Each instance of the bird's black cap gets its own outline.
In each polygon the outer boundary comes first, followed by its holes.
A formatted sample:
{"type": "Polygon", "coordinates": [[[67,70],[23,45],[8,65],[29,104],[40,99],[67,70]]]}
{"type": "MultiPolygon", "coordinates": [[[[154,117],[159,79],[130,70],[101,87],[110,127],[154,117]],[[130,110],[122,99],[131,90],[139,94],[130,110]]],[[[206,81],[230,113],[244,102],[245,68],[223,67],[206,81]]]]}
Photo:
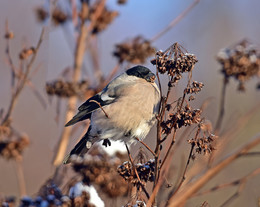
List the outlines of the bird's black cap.
{"type": "Polygon", "coordinates": [[[127,75],[132,76],[134,76],[144,79],[149,82],[153,82],[155,77],[154,73],[153,73],[146,67],[139,65],[134,67],[133,67],[129,69],[126,71],[127,75]]]}

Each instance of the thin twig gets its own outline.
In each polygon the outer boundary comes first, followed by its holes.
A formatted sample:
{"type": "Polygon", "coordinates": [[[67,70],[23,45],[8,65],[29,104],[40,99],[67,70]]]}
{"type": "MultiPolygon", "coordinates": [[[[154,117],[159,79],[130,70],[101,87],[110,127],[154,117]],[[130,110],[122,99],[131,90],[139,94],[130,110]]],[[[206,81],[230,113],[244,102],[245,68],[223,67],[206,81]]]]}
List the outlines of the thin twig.
{"type": "Polygon", "coordinates": [[[172,28],[178,23],[193,9],[200,1],[201,0],[194,0],[194,2],[187,8],[178,16],[174,19],[170,23],[167,27],[153,37],[152,37],[150,41],[153,42],[160,38],[162,36],[172,28]]]}
{"type": "Polygon", "coordinates": [[[106,112],[98,101],[92,100],[88,101],[91,102],[93,102],[97,104],[104,113],[107,118],[109,118],[108,114],[106,112]]]}
{"type": "Polygon", "coordinates": [[[217,164],[213,167],[206,171],[204,175],[203,175],[195,181],[187,186],[186,186],[174,196],[171,197],[169,201],[169,207],[176,207],[185,202],[191,197],[199,190],[210,180],[214,177],[220,172],[227,166],[236,160],[244,154],[245,154],[251,149],[257,145],[260,144],[260,134],[258,134],[255,138],[251,140],[247,143],[241,148],[232,153],[228,156],[223,159],[217,164]]]}
{"type": "Polygon", "coordinates": [[[137,137],[135,137],[137,140],[138,141],[146,147],[153,155],[153,156],[157,156],[156,155],[152,150],[150,147],[137,137]]]}
{"type": "MultiPolygon", "coordinates": [[[[228,144],[235,136],[237,134],[241,131],[237,129],[243,129],[250,119],[254,115],[258,112],[260,108],[260,104],[256,104],[255,106],[248,111],[245,112],[244,115],[241,116],[237,119],[236,120],[232,127],[232,128],[226,130],[225,132],[221,133],[220,138],[222,139],[219,139],[218,144],[220,146],[228,146],[228,144]]],[[[208,163],[208,167],[210,167],[213,163],[216,157],[222,153],[225,148],[223,147],[219,147],[218,150],[214,150],[211,154],[208,163]]]]}
{"type": "MultiPolygon", "coordinates": [[[[224,188],[240,185],[241,185],[241,183],[248,181],[248,179],[259,174],[260,174],[260,168],[258,168],[256,169],[245,176],[239,179],[235,180],[231,182],[228,182],[223,184],[217,185],[213,187],[208,190],[195,194],[194,197],[196,196],[200,196],[208,194],[224,188]]],[[[246,154],[248,154],[247,152],[246,154]]]]}
{"type": "Polygon", "coordinates": [[[24,176],[24,172],[22,164],[22,161],[16,159],[15,162],[16,168],[16,172],[19,186],[20,196],[21,197],[27,195],[26,188],[26,186],[24,176]]]}
{"type": "MultiPolygon", "coordinates": [[[[9,119],[14,108],[17,102],[19,96],[27,81],[29,74],[29,73],[31,70],[32,64],[33,64],[38,53],[38,51],[43,40],[44,30],[44,28],[43,27],[41,34],[34,52],[29,62],[26,66],[26,70],[23,75],[19,82],[16,89],[14,89],[14,84],[12,84],[13,88],[12,89],[13,92],[9,106],[9,107],[6,114],[1,123],[1,125],[6,125],[9,123],[9,119]]],[[[10,56],[9,49],[6,49],[9,60],[9,61],[11,65],[13,77],[15,74],[14,67],[10,58],[10,56]]],[[[7,48],[10,46],[8,45],[7,45],[7,48]]]]}
{"type": "Polygon", "coordinates": [[[128,153],[129,159],[131,163],[133,169],[138,180],[139,184],[144,192],[148,200],[150,197],[150,196],[146,189],[145,188],[145,187],[142,183],[136,168],[134,164],[133,160],[128,147],[126,143],[125,144],[126,148],[128,153]]]}
{"type": "Polygon", "coordinates": [[[220,107],[218,118],[216,124],[214,132],[217,136],[218,135],[221,127],[221,123],[222,124],[225,112],[225,104],[226,90],[228,81],[227,81],[226,77],[224,77],[223,82],[222,90],[221,94],[220,107]]]}

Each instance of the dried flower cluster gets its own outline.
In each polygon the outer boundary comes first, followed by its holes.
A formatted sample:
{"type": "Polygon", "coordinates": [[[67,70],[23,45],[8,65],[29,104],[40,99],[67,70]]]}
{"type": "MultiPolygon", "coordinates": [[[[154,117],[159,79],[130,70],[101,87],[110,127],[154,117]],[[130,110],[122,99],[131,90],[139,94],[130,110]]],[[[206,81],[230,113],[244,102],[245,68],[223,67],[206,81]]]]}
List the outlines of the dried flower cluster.
{"type": "Polygon", "coordinates": [[[79,96],[85,93],[85,92],[88,88],[88,82],[84,80],[76,84],[72,82],[67,82],[60,80],[54,80],[56,81],[48,82],[46,84],[46,91],[48,95],[55,95],[61,97],[69,97],[78,95],[79,96]]]}
{"type": "Polygon", "coordinates": [[[24,49],[20,52],[19,57],[21,60],[27,59],[27,58],[35,53],[35,48],[33,47],[31,47],[27,49],[24,49]]]}
{"type": "Polygon", "coordinates": [[[127,3],[127,0],[118,0],[117,3],[119,4],[123,4],[127,3]]]}
{"type": "MultiPolygon", "coordinates": [[[[40,194],[35,198],[34,199],[28,196],[25,196],[21,198],[19,206],[21,207],[38,206],[47,206],[56,207],[60,206],[65,207],[76,207],[83,206],[90,207],[94,207],[96,206],[90,203],[89,204],[90,199],[90,195],[88,192],[82,191],[82,195],[74,197],[70,197],[66,195],[63,195],[60,189],[57,185],[53,184],[49,184],[45,186],[44,187],[44,192],[40,192],[40,194]]],[[[5,198],[0,198],[0,205],[4,207],[12,207],[16,206],[15,203],[15,197],[9,197],[5,198]]]]}
{"type": "Polygon", "coordinates": [[[7,31],[4,36],[5,39],[13,39],[14,37],[14,33],[10,31],[7,31]]]}
{"type": "Polygon", "coordinates": [[[0,139],[1,141],[1,137],[8,136],[9,136],[11,132],[11,129],[8,125],[11,123],[7,123],[7,126],[0,126],[0,139]]]}
{"type": "Polygon", "coordinates": [[[62,24],[66,22],[68,18],[68,16],[65,12],[58,8],[55,8],[52,12],[52,21],[53,21],[55,25],[58,25],[62,24]]]}
{"type": "Polygon", "coordinates": [[[204,85],[202,82],[193,81],[191,85],[190,85],[185,89],[185,93],[188,94],[190,94],[195,93],[195,94],[199,93],[202,89],[204,85]]]}
{"type": "Polygon", "coordinates": [[[163,74],[167,72],[168,76],[174,77],[171,84],[176,83],[182,78],[182,73],[189,72],[192,70],[195,64],[198,60],[194,54],[187,53],[182,51],[180,46],[176,43],[175,44],[165,51],[165,52],[161,51],[157,51],[156,54],[156,58],[152,60],[151,61],[152,64],[156,66],[159,72],[163,74]]]}
{"type": "Polygon", "coordinates": [[[111,157],[109,156],[98,147],[94,145],[89,153],[84,156],[84,158],[78,157],[74,157],[72,156],[71,160],[73,164],[74,171],[79,173],[83,176],[83,180],[87,180],[91,183],[94,183],[99,186],[102,191],[110,197],[122,196],[126,194],[128,190],[128,186],[118,174],[117,171],[117,166],[121,163],[123,159],[126,159],[126,155],[118,154],[117,157],[111,159],[111,157]]]}
{"type": "Polygon", "coordinates": [[[163,130],[162,131],[163,134],[167,134],[167,135],[171,133],[172,128],[178,129],[184,126],[189,126],[193,124],[199,123],[201,121],[201,117],[200,116],[202,111],[199,109],[192,109],[191,106],[187,105],[183,108],[184,109],[179,110],[175,113],[170,113],[169,115],[169,119],[166,119],[168,120],[162,122],[161,125],[163,130]]]}
{"type": "Polygon", "coordinates": [[[151,45],[150,41],[147,40],[140,36],[137,37],[132,40],[119,44],[116,45],[116,48],[113,54],[114,54],[115,57],[117,57],[119,62],[121,63],[125,61],[129,62],[133,64],[140,64],[145,63],[146,59],[150,56],[154,54],[155,50],[154,49],[151,45]]]}
{"type": "Polygon", "coordinates": [[[136,200],[134,203],[130,203],[125,205],[124,207],[146,207],[146,203],[145,202],[140,200],[136,200]]]}
{"type": "Polygon", "coordinates": [[[21,135],[21,136],[14,140],[12,140],[0,141],[0,155],[4,157],[6,159],[12,159],[21,160],[22,158],[22,154],[24,150],[29,144],[29,138],[25,135],[21,135]]]}
{"type": "Polygon", "coordinates": [[[260,54],[253,45],[249,44],[249,42],[245,40],[243,40],[243,41],[239,43],[232,47],[223,49],[218,53],[217,58],[218,62],[222,65],[222,69],[221,71],[224,75],[227,80],[231,77],[232,77],[239,82],[238,90],[242,91],[246,90],[245,89],[244,83],[248,80],[254,76],[259,75],[260,77],[260,54]]]}
{"type": "Polygon", "coordinates": [[[36,7],[36,15],[39,22],[43,22],[48,18],[51,16],[51,19],[55,25],[59,25],[65,23],[68,19],[69,18],[67,14],[62,10],[56,7],[52,12],[50,16],[49,11],[42,7],[38,7],[37,9],[36,7]]]}
{"type": "Polygon", "coordinates": [[[195,147],[195,151],[200,154],[203,153],[204,155],[209,154],[215,149],[212,144],[215,140],[216,136],[212,134],[210,134],[207,136],[206,137],[205,134],[202,137],[189,139],[188,142],[189,143],[195,147]]]}
{"type": "MultiPolygon", "coordinates": [[[[141,182],[147,183],[148,181],[153,182],[154,180],[155,164],[155,160],[153,159],[143,164],[139,163],[134,165],[136,169],[141,182]]],[[[133,169],[131,162],[127,161],[122,164],[123,165],[118,166],[117,170],[120,175],[126,180],[130,182],[134,185],[135,185],[139,184],[139,180],[136,175],[133,169]]]]}
{"type": "Polygon", "coordinates": [[[90,9],[89,14],[89,19],[94,22],[94,25],[92,31],[93,34],[96,34],[106,29],[109,24],[111,24],[115,17],[117,17],[119,13],[116,11],[112,11],[108,10],[106,6],[104,7],[102,12],[100,16],[97,17],[97,19],[95,19],[96,10],[99,9],[99,3],[96,3],[98,4],[94,4],[90,9]]]}

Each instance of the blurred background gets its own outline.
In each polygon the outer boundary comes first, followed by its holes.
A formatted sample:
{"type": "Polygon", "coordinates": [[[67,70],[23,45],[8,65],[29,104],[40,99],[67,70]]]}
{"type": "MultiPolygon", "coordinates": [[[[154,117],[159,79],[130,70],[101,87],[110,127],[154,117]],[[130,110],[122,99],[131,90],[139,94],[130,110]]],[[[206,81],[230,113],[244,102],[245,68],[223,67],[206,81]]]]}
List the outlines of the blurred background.
{"type": "MultiPolygon", "coordinates": [[[[55,25],[48,19],[42,22],[37,21],[36,10],[40,7],[49,8],[51,4],[56,4],[66,11],[70,9],[67,4],[61,1],[27,0],[14,0],[10,1],[0,1],[0,107],[6,111],[11,98],[11,74],[5,51],[5,25],[7,20],[10,31],[14,32],[14,37],[10,43],[10,52],[16,65],[19,65],[19,53],[24,46],[36,45],[43,27],[45,27],[43,41],[33,66],[35,71],[29,78],[44,101],[39,101],[30,87],[25,87],[12,114],[13,126],[18,130],[26,133],[30,139],[30,146],[24,151],[22,165],[23,165],[27,194],[31,196],[35,195],[43,183],[54,173],[55,169],[52,163],[60,136],[64,125],[64,111],[66,107],[66,100],[57,105],[58,99],[48,97],[45,90],[45,83],[59,78],[68,69],[73,67],[75,40],[72,23],[69,21],[61,25],[55,25]],[[57,106],[61,112],[57,117],[57,106]]],[[[223,76],[220,72],[221,65],[215,60],[219,50],[233,45],[246,38],[259,48],[260,44],[260,11],[260,0],[220,0],[216,1],[210,0],[201,0],[180,22],[159,38],[151,43],[157,49],[165,50],[175,42],[179,43],[191,53],[195,54],[199,61],[196,65],[193,74],[193,79],[204,83],[204,87],[194,103],[198,108],[206,99],[210,98],[210,102],[203,115],[215,125],[218,113],[223,76]]],[[[124,5],[119,5],[116,0],[107,0],[106,4],[109,9],[118,11],[118,15],[110,25],[97,36],[98,59],[100,68],[106,76],[114,68],[118,61],[113,55],[115,45],[140,35],[149,40],[152,39],[191,4],[193,0],[165,0],[161,1],[155,0],[128,0],[124,5]]],[[[246,85],[246,92],[237,91],[237,83],[232,79],[227,87],[226,112],[223,124],[226,128],[232,127],[232,122],[245,114],[260,102],[260,91],[255,88],[260,79],[252,78],[246,85]]],[[[19,197],[19,192],[15,161],[0,158],[0,195],[13,195],[19,197]]],[[[225,182],[232,178],[238,178],[248,173],[259,166],[259,157],[242,159],[225,170],[208,185],[213,186],[221,180],[225,182]]],[[[241,129],[237,129],[238,133],[226,151],[235,149],[248,139],[255,135],[260,129],[260,111],[256,110],[250,121],[241,129]]],[[[248,182],[245,190],[237,200],[233,202],[231,206],[258,206],[258,200],[260,196],[260,174],[248,182]]],[[[92,76],[93,65],[87,52],[84,58],[83,78],[92,76]]],[[[228,197],[228,193],[233,193],[234,189],[227,191],[221,191],[219,194],[207,197],[207,201],[213,206],[218,206],[217,196],[223,198],[228,197]]],[[[78,138],[75,134],[69,141],[68,151],[72,148],[78,138]]],[[[190,206],[198,206],[204,201],[197,197],[190,206]]],[[[155,67],[148,62],[154,57],[149,57],[145,65],[155,72],[155,67]]],[[[125,63],[117,73],[118,74],[128,67],[125,63]]],[[[183,89],[179,91],[177,86],[175,94],[181,94],[183,89]]],[[[167,78],[163,81],[167,82],[167,78]]]]}

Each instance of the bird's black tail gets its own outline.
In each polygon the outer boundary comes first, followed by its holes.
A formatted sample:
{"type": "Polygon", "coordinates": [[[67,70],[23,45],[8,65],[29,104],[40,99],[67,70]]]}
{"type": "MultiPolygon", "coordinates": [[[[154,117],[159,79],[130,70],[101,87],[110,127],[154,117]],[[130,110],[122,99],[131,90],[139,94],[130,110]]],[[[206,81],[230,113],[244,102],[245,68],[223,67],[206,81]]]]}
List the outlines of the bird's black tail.
{"type": "Polygon", "coordinates": [[[88,131],[81,139],[71,151],[70,153],[66,155],[63,161],[63,164],[67,164],[71,162],[71,157],[72,155],[81,156],[88,152],[88,151],[92,145],[93,145],[96,140],[96,139],[89,138],[89,132],[91,127],[89,127],[88,131]]]}

